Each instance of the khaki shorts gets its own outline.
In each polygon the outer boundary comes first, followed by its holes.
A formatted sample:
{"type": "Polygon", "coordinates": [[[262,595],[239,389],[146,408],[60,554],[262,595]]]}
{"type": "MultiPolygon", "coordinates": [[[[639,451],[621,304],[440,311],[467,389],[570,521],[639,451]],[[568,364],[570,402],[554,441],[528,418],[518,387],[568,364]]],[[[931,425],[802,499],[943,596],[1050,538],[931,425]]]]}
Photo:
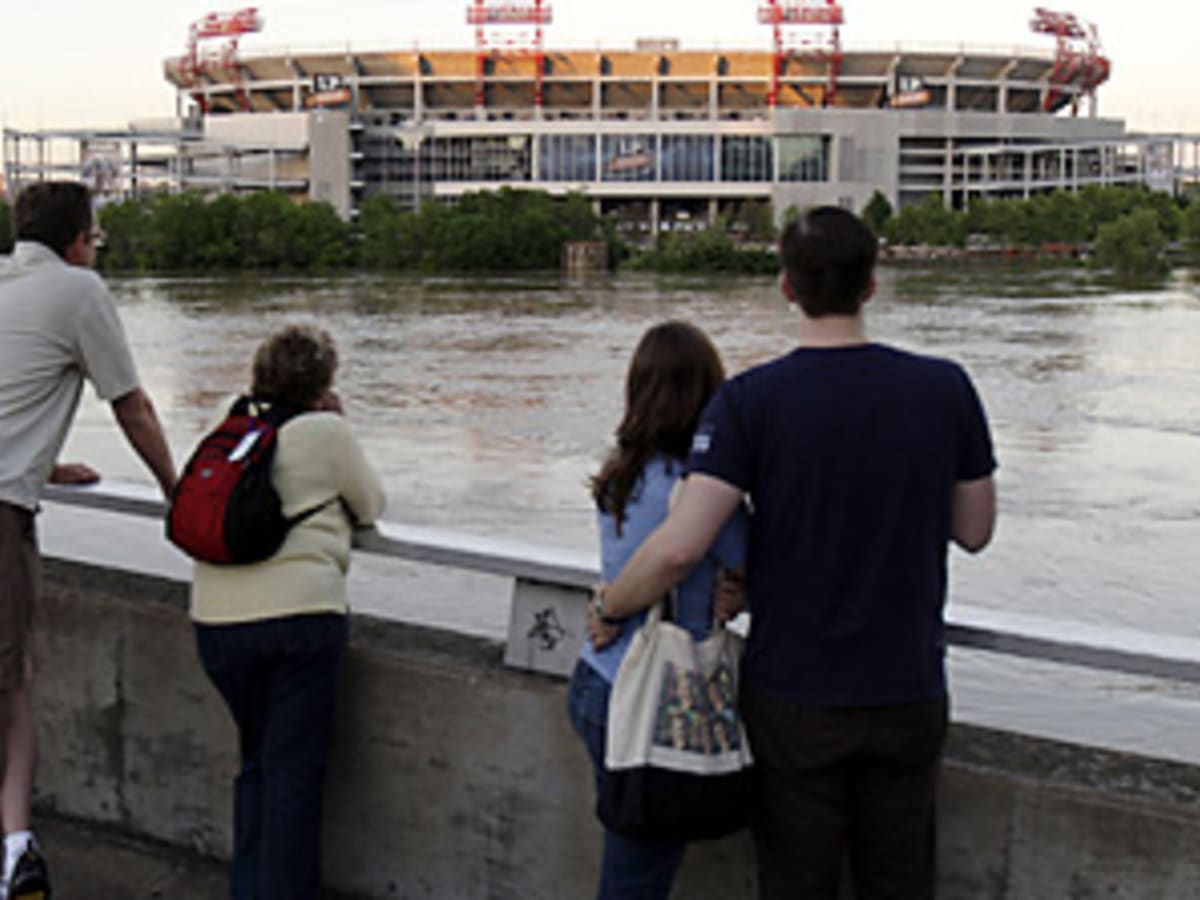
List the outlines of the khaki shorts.
{"type": "Polygon", "coordinates": [[[26,659],[32,626],[33,614],[40,583],[40,566],[33,512],[0,501],[0,695],[25,683],[26,659]]]}

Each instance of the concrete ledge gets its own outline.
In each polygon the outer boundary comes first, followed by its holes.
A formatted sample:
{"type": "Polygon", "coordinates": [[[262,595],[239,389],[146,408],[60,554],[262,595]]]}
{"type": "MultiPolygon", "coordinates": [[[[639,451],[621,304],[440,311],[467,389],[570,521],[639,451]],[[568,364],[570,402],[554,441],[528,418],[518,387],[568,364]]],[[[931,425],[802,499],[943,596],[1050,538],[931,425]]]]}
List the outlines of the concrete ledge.
{"type": "MultiPolygon", "coordinates": [[[[574,898],[592,896],[600,841],[585,754],[566,721],[562,680],[504,668],[500,643],[357,616],[345,675],[327,810],[326,879],[341,892],[379,898],[574,898]]],[[[185,610],[186,586],[150,577],[49,560],[36,640],[38,725],[43,742],[38,803],[45,810],[222,859],[229,854],[230,777],[236,769],[235,738],[224,708],[199,667],[185,610]]],[[[952,733],[942,794],[941,896],[952,898],[1180,898],[1193,896],[1200,879],[1200,769],[973,728],[956,727],[952,733]]],[[[749,840],[743,835],[691,849],[677,895],[689,898],[751,898],[754,888],[749,840]]]]}

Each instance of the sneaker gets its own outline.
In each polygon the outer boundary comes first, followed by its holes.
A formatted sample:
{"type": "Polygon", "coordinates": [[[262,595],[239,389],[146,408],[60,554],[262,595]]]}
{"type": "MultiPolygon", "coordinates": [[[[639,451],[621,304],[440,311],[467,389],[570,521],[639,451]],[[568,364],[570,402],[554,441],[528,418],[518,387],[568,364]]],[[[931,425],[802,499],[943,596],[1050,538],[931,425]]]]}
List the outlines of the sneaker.
{"type": "Polygon", "coordinates": [[[7,887],[7,900],[50,900],[51,893],[46,862],[37,848],[31,843],[17,860],[7,887]]]}

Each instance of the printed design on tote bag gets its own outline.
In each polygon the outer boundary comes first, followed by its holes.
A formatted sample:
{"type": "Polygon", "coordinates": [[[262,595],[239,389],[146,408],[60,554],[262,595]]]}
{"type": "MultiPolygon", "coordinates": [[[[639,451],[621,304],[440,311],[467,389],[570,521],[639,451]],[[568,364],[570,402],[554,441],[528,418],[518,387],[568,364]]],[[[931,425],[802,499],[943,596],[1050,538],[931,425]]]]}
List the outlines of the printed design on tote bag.
{"type": "Polygon", "coordinates": [[[718,665],[706,680],[697,672],[667,661],[656,716],[653,743],[658,746],[705,755],[717,755],[740,749],[740,730],[734,704],[735,682],[731,671],[727,665],[718,665]]]}

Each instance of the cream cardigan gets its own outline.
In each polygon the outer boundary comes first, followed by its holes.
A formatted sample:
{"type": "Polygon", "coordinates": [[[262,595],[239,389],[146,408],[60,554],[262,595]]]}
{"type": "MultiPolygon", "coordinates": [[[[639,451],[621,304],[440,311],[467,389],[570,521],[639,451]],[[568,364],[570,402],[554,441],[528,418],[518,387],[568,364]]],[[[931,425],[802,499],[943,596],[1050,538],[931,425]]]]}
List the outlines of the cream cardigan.
{"type": "Polygon", "coordinates": [[[256,621],[298,614],[348,612],[345,578],[350,558],[351,526],[346,509],[360,525],[374,522],[383,510],[385,499],[382,487],[342,415],[329,412],[313,412],[296,417],[281,426],[271,477],[281,498],[285,515],[292,516],[320,505],[320,510],[292,528],[280,550],[265,562],[247,565],[217,566],[195,562],[191,598],[191,618],[202,624],[223,624],[256,621]]]}

